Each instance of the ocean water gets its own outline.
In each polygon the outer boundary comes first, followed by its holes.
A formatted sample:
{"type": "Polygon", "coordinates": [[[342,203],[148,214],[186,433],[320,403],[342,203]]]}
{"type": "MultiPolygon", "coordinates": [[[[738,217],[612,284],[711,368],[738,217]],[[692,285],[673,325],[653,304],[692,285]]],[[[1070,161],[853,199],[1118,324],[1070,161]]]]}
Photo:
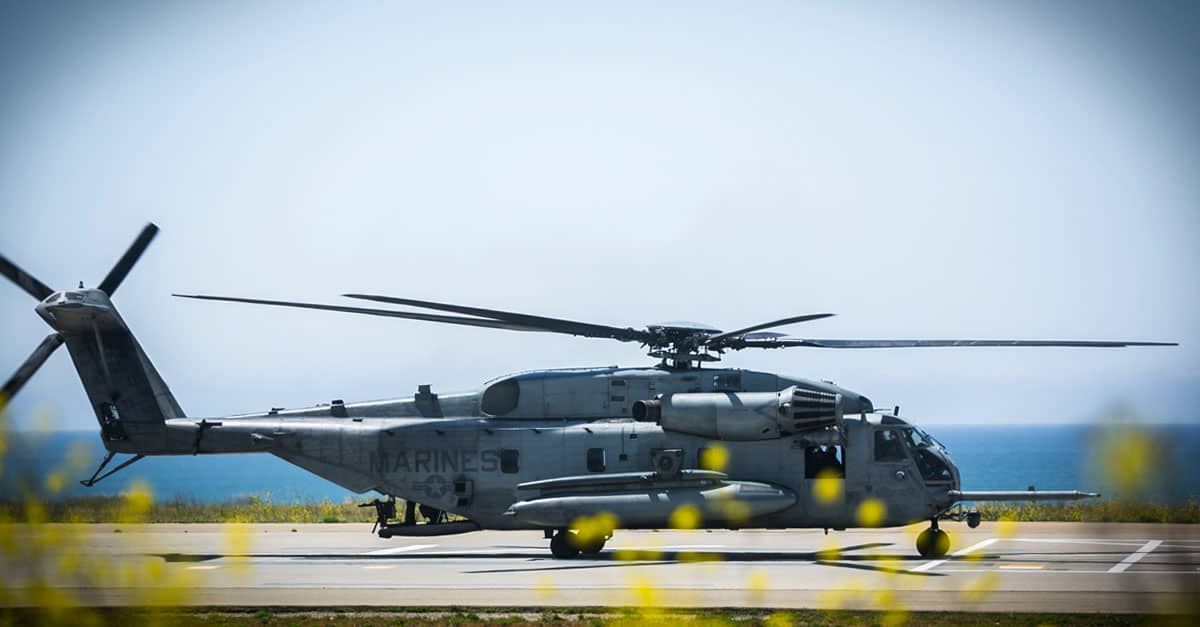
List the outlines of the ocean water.
{"type": "MultiPolygon", "coordinates": [[[[1108,431],[1087,425],[1026,425],[942,426],[925,429],[945,445],[962,473],[964,490],[1039,489],[1078,489],[1113,494],[1109,479],[1114,465],[1133,463],[1153,470],[1142,498],[1180,503],[1200,497],[1200,425],[1163,425],[1142,427],[1140,432],[1152,446],[1131,458],[1100,454],[1100,442],[1108,431]]],[[[19,496],[21,481],[43,484],[54,471],[65,471],[68,480],[58,497],[120,494],[138,480],[148,484],[156,498],[216,502],[256,495],[278,502],[335,501],[364,498],[267,454],[220,455],[146,458],[89,489],[76,482],[89,476],[104,452],[96,431],[42,433],[9,434],[0,485],[0,494],[11,499],[19,496]]]]}

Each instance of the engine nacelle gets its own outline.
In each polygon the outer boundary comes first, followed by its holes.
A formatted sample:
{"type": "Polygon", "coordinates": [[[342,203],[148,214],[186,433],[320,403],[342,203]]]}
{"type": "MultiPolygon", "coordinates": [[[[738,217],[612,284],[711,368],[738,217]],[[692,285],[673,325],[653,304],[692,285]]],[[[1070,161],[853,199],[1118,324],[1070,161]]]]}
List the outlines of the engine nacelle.
{"type": "Polygon", "coordinates": [[[639,401],[633,405],[634,419],[658,422],[664,430],[690,434],[715,439],[738,441],[773,439],[797,433],[817,430],[832,426],[840,426],[841,418],[840,395],[800,388],[793,386],[779,392],[681,393],[663,395],[654,400],[639,401]]]}

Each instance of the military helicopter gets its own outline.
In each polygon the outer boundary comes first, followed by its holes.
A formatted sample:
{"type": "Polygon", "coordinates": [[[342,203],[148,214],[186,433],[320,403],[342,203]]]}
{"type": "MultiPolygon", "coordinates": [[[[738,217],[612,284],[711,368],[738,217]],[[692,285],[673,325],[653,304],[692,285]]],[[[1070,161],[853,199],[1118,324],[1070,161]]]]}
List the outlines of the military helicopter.
{"type": "Polygon", "coordinates": [[[867,397],[830,383],[755,371],[712,367],[725,351],[798,347],[838,349],[1001,346],[1084,347],[1169,346],[1174,343],[1114,341],[935,340],[861,340],[797,338],[766,329],[829,317],[828,313],[798,315],[726,331],[695,323],[663,323],[640,328],[618,327],[490,309],[366,294],[346,294],[349,298],[409,308],[387,309],[218,296],[176,295],[188,298],[350,313],[524,332],[545,332],[639,343],[659,362],[653,366],[536,370],[502,376],[465,393],[437,394],[422,384],[413,396],[383,401],[330,403],[302,409],[282,409],[220,417],[190,417],[184,412],[110,299],[159,230],[150,223],[96,288],[53,290],[2,256],[0,272],[39,301],[35,310],[53,330],[3,386],[0,407],[17,392],[56,349],[65,342],[98,421],[107,455],[84,485],[89,487],[146,456],[245,453],[270,453],[356,493],[376,492],[377,530],[381,537],[443,535],[484,529],[543,530],[556,559],[598,554],[616,529],[665,528],[681,521],[693,528],[809,528],[888,527],[930,521],[915,543],[921,556],[945,556],[951,543],[939,520],[979,522],[979,512],[961,507],[968,502],[1058,500],[1099,496],[1079,491],[962,492],[959,471],[937,439],[892,411],[878,411],[867,397]],[[410,503],[402,520],[394,521],[396,496],[410,503]],[[430,522],[415,525],[414,505],[419,503],[430,522]],[[104,472],[117,453],[133,456],[104,472]]]}

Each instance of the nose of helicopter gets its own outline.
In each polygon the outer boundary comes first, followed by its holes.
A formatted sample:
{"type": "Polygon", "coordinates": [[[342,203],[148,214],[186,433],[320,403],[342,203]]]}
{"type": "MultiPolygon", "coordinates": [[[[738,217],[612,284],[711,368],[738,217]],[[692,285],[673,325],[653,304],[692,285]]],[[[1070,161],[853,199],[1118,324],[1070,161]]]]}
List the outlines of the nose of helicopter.
{"type": "Polygon", "coordinates": [[[952,489],[957,490],[961,488],[960,476],[960,472],[957,465],[949,454],[945,449],[941,449],[940,453],[951,472],[952,478],[952,489]]]}
{"type": "Polygon", "coordinates": [[[949,472],[950,478],[949,482],[941,482],[927,486],[932,503],[935,509],[941,510],[951,507],[955,501],[951,493],[961,490],[961,482],[959,468],[945,448],[939,445],[933,452],[939,458],[949,472]]]}

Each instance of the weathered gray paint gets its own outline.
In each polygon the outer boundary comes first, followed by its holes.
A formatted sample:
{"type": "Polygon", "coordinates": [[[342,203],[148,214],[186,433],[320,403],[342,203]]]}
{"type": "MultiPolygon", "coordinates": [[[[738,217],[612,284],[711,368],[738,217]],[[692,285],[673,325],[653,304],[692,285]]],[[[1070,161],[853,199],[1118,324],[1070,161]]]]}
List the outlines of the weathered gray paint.
{"type": "Polygon", "coordinates": [[[158,228],[148,224],[97,289],[54,291],[0,255],[0,272],[38,300],[36,311],[54,330],[0,390],[0,404],[16,393],[57,347],[65,342],[96,416],[108,451],[146,455],[270,453],[355,492],[380,491],[465,516],[487,529],[569,527],[577,517],[609,512],[624,526],[663,527],[679,505],[695,505],[707,525],[847,528],[859,522],[857,512],[869,500],[882,505],[882,526],[936,518],[960,499],[1017,500],[1079,498],[1081,493],[961,493],[957,469],[937,442],[908,443],[895,459],[877,460],[872,452],[879,429],[918,433],[896,417],[875,412],[868,398],[833,384],[746,370],[697,367],[717,360],[724,351],[756,347],[1093,346],[1164,345],[1144,342],[973,340],[816,340],[753,331],[832,315],[809,313],[724,332],[692,323],[653,325],[641,330],[394,297],[347,294],[353,298],[455,313],[449,315],[228,297],[190,296],[194,298],[337,311],[520,331],[553,332],[641,343],[663,362],[657,367],[527,371],[495,379],[475,391],[441,395],[422,384],[413,397],[353,403],[336,400],[315,407],[206,418],[187,417],[109,299],[150,242],[158,228]],[[818,501],[806,468],[806,446],[833,445],[842,449],[844,472],[833,500],[818,501]],[[729,452],[725,478],[678,472],[672,462],[682,450],[684,468],[696,469],[700,450],[720,445],[729,452]],[[634,421],[635,403],[655,399],[658,422],[634,421]],[[588,450],[602,449],[605,468],[588,468],[588,450]],[[602,487],[576,477],[592,472],[611,474],[602,487]],[[665,449],[668,469],[652,467],[656,452],[665,449]],[[728,503],[739,503],[742,514],[732,515],[728,503]],[[619,478],[639,472],[636,483],[619,478]]]}
{"type": "MultiPolygon", "coordinates": [[[[485,383],[479,390],[437,395],[435,406],[431,392],[390,400],[342,403],[206,418],[187,418],[105,294],[93,289],[50,294],[37,310],[65,340],[99,420],[105,403],[115,405],[125,437],[104,442],[110,450],[148,455],[270,453],[355,492],[375,491],[423,503],[473,519],[483,528],[531,528],[569,525],[571,517],[606,508],[627,519],[623,524],[642,527],[665,526],[672,508],[682,503],[699,504],[709,524],[774,527],[851,527],[861,503],[876,498],[885,505],[884,525],[899,525],[936,516],[955,503],[959,479],[927,487],[912,459],[876,463],[871,454],[875,429],[888,417],[891,429],[905,427],[898,419],[875,412],[868,398],[830,383],[738,369],[600,368],[520,372],[485,383]],[[787,431],[788,417],[761,440],[717,440],[631,419],[634,402],[661,397],[678,409],[711,402],[735,418],[742,402],[770,397],[788,388],[817,391],[838,397],[845,419],[841,430],[787,431]],[[685,468],[697,468],[699,449],[720,444],[729,452],[728,479],[699,487],[663,479],[605,492],[531,493],[516,489],[519,483],[588,474],[587,449],[605,450],[605,473],[650,472],[655,449],[683,449],[685,468]],[[820,503],[813,497],[813,479],[805,479],[805,447],[821,443],[844,445],[845,479],[835,503],[820,503]],[[730,493],[751,507],[746,520],[723,520],[709,504],[709,496],[730,493]],[[519,391],[514,402],[485,413],[480,400],[490,387],[500,385],[519,391]],[[520,461],[515,472],[503,472],[503,450],[516,451],[520,461]],[[740,486],[765,485],[756,495],[739,495],[740,486]],[[470,481],[470,496],[455,493],[455,482],[470,481]]],[[[783,411],[783,396],[750,412],[783,411]]]]}

